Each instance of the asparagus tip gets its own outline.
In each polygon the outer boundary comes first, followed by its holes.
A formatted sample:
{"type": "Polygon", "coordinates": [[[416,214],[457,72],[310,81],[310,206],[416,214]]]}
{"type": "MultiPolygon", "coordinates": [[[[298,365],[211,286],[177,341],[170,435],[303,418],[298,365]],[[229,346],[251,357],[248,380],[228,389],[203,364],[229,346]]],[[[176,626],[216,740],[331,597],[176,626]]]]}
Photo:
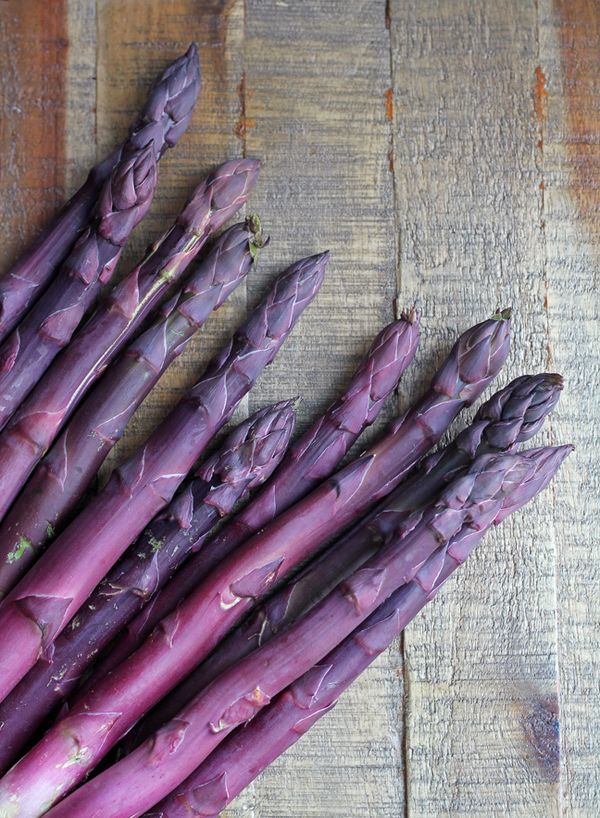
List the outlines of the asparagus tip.
{"type": "Polygon", "coordinates": [[[403,309],[400,314],[400,319],[409,323],[414,324],[418,322],[418,314],[415,303],[409,308],[403,309]]]}

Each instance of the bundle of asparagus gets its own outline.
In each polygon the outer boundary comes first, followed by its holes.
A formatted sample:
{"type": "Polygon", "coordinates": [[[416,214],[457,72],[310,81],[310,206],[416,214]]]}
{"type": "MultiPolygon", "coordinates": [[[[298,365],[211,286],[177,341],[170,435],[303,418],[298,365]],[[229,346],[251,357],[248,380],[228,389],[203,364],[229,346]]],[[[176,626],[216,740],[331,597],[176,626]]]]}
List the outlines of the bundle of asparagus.
{"type": "Polygon", "coordinates": [[[147,105],[125,142],[91,171],[87,181],[32,248],[0,283],[0,594],[0,818],[73,818],[216,816],[251,780],[325,714],[349,685],[437,593],[490,529],[543,491],[572,447],[520,448],[540,429],[563,389],[560,375],[520,376],[480,406],[473,421],[446,446],[428,455],[463,409],[473,404],[501,370],[509,351],[510,311],[506,309],[462,333],[422,396],[369,448],[341,469],[340,464],[363,430],[373,423],[416,353],[420,322],[413,308],[378,333],[345,392],[290,446],[295,414],[289,399],[257,411],[232,430],[208,457],[196,464],[274,356],[320,288],[329,255],[324,252],[296,262],[285,271],[180,403],[67,524],[109,451],[118,442],[137,407],[207,319],[248,275],[264,242],[255,216],[218,235],[191,274],[186,269],[206,243],[247,200],[260,170],[257,160],[230,160],[211,173],[195,190],[173,225],[82,323],[116,265],[127,237],[146,212],[154,192],[157,160],[186,130],[199,88],[198,54],[194,45],[155,82],[147,105]],[[85,784],[83,779],[118,745],[106,768],[85,784]]]}

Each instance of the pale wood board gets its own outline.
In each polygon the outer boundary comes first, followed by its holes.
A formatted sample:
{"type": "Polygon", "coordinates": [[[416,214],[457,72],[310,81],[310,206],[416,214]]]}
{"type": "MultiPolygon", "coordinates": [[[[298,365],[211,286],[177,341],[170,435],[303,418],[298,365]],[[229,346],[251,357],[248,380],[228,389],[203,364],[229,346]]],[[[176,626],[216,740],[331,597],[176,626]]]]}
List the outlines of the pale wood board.
{"type": "Polygon", "coordinates": [[[295,394],[301,395],[298,426],[301,430],[342,388],[374,333],[393,316],[395,295],[401,308],[416,302],[422,314],[423,338],[419,357],[400,387],[400,408],[421,389],[459,331],[508,303],[515,308],[513,351],[500,385],[517,374],[548,369],[562,371],[568,382],[560,407],[539,442],[575,442],[578,448],[546,495],[489,537],[463,571],[316,728],[227,809],[228,818],[463,818],[592,818],[600,814],[600,676],[596,652],[600,630],[599,481],[599,314],[597,269],[600,262],[600,7],[589,0],[379,0],[304,0],[52,0],[5,0],[0,6],[0,110],[2,235],[6,263],[85,176],[88,166],[126,132],[152,78],[193,39],[200,43],[204,88],[190,129],[177,149],[161,160],[158,192],[151,214],[134,234],[120,269],[124,272],[174,217],[194,184],[216,163],[238,155],[256,156],[266,163],[249,209],[258,211],[272,240],[251,278],[213,319],[140,408],[102,473],[131,452],[201,372],[204,364],[269,285],[275,273],[300,256],[328,248],[333,252],[329,273],[320,296],[237,414],[295,394]]]}
{"type": "Polygon", "coordinates": [[[600,812],[600,661],[598,648],[600,639],[600,457],[600,428],[598,406],[600,391],[600,316],[598,295],[600,286],[600,8],[597,3],[543,0],[540,4],[540,60],[547,86],[543,147],[543,168],[545,183],[544,213],[552,367],[567,375],[567,388],[551,424],[556,440],[572,440],[577,448],[552,487],[557,538],[557,633],[558,639],[563,809],[564,818],[596,818],[600,812]]]}
{"type": "MultiPolygon", "coordinates": [[[[395,102],[395,160],[402,291],[418,293],[427,359],[445,349],[451,339],[474,318],[491,314],[496,307],[514,306],[512,351],[500,383],[517,374],[545,370],[548,360],[545,268],[534,95],[537,60],[537,15],[534,1],[440,3],[435,0],[398,1],[391,4],[395,102]]],[[[554,734],[557,687],[555,553],[557,530],[549,494],[493,533],[436,602],[405,633],[407,815],[411,818],[436,818],[441,815],[554,817],[559,815],[558,736],[554,734]]],[[[415,386],[422,381],[423,371],[412,370],[415,386]]]]}

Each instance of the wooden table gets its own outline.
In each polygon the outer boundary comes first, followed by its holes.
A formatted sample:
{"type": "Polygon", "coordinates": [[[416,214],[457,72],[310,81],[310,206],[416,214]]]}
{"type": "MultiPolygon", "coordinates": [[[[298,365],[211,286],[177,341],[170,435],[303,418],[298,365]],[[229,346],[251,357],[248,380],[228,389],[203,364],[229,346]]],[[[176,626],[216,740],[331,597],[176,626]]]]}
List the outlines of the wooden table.
{"type": "Polygon", "coordinates": [[[280,269],[299,256],[330,247],[332,266],[322,292],[281,355],[242,407],[245,413],[278,398],[301,394],[300,427],[305,426],[344,384],[369,340],[400,306],[416,303],[422,314],[423,338],[417,362],[400,386],[399,406],[418,392],[458,332],[506,304],[515,308],[513,349],[502,383],[518,373],[556,369],[568,378],[564,398],[540,441],[572,441],[579,446],[545,496],[489,538],[462,573],[316,729],[229,808],[229,818],[438,818],[444,816],[531,818],[596,818],[600,812],[599,576],[598,269],[600,258],[600,4],[593,0],[198,0],[4,0],[0,4],[2,115],[0,122],[2,169],[0,207],[6,264],[81,180],[87,167],[123,133],[154,75],[194,38],[201,48],[205,86],[189,133],[161,165],[159,193],[152,212],[132,240],[123,269],[175,214],[186,194],[207,168],[231,156],[257,156],[266,162],[253,202],[273,239],[257,271],[161,382],[134,419],[111,464],[133,448],[201,372],[203,364],[280,269]]]}

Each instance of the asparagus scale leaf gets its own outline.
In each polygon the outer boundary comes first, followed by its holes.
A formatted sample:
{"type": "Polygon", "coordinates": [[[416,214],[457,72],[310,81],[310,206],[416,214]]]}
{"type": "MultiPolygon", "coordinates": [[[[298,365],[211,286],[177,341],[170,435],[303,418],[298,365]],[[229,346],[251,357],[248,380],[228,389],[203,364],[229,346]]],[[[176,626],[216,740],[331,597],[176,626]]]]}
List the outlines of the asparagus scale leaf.
{"type": "Polygon", "coordinates": [[[27,315],[0,347],[0,428],[5,425],[19,405],[39,380],[61,349],[67,345],[88,309],[92,306],[102,286],[110,280],[123,248],[131,232],[148,211],[156,187],[156,163],[152,146],[148,145],[117,165],[100,193],[93,223],[81,236],[55,278],[27,315]]]}
{"type": "Polygon", "coordinates": [[[185,678],[182,682],[127,734],[123,745],[130,750],[179,712],[191,699],[219,675],[298,618],[336,585],[392,539],[408,534],[410,521],[417,519],[420,512],[458,472],[480,455],[511,450],[516,445],[530,439],[540,428],[545,418],[555,406],[562,388],[562,379],[556,374],[519,377],[495,394],[479,408],[473,423],[442,450],[428,458],[412,477],[405,481],[374,510],[345,535],[330,546],[301,572],[260,606],[235,630],[222,641],[209,657],[185,678]]]}
{"type": "Polygon", "coordinates": [[[143,446],[113,472],[106,486],[94,497],[4,600],[0,610],[0,698],[4,698],[39,659],[50,652],[54,641],[98,583],[154,516],[168,504],[187,473],[214,436],[227,421],[241,399],[250,389],[260,373],[273,359],[303,311],[311,302],[321,285],[328,255],[324,253],[295,263],[277,279],[274,286],[233,338],[209,364],[203,376],[151,435],[143,446]],[[17,655],[12,648],[16,640],[21,645],[17,655]]]}
{"type": "Polygon", "coordinates": [[[382,330],[361,362],[347,390],[292,446],[286,458],[267,485],[236,517],[226,523],[201,556],[191,559],[166,591],[145,608],[136,621],[99,664],[96,676],[100,677],[114,667],[143,641],[161,619],[205,577],[209,569],[216,566],[241,543],[331,474],[365,426],[374,421],[386,398],[414,357],[418,343],[418,323],[415,311],[407,311],[402,317],[382,330]]]}
{"type": "MultiPolygon", "coordinates": [[[[111,449],[121,437],[131,416],[173,360],[182,353],[191,337],[239,284],[250,270],[256,254],[255,247],[262,243],[256,217],[228,230],[218,239],[205,259],[191,275],[185,286],[161,312],[154,323],[128,347],[108,370],[79,407],[48,454],[36,469],[0,526],[0,594],[6,595],[26,572],[49,542],[52,532],[60,528],[92,480],[111,449]]],[[[8,439],[0,435],[0,453],[8,451],[5,461],[13,464],[12,482],[18,465],[23,472],[28,469],[36,450],[33,440],[40,441],[61,413],[65,404],[50,401],[50,411],[26,412],[22,424],[4,431],[12,433],[8,439]]],[[[80,354],[85,360],[87,344],[80,354]]]]}
{"type": "MultiPolygon", "coordinates": [[[[432,554],[440,555],[429,573],[437,575],[446,558],[444,549],[457,535],[487,527],[493,522],[506,496],[537,473],[536,462],[530,457],[503,454],[482,456],[464,473],[459,475],[423,514],[421,520],[401,545],[393,541],[337,587],[308,614],[218,678],[157,734],[48,812],[49,818],[77,815],[127,818],[150,808],[181,782],[237,727],[251,719],[279,693],[312,668],[373,613],[397,588],[410,582],[432,554]]],[[[9,795],[27,810],[31,808],[22,782],[27,769],[37,771],[37,786],[50,798],[65,770],[57,774],[54,741],[89,748],[99,723],[84,722],[83,713],[99,713],[100,700],[89,699],[85,708],[80,701],[69,715],[48,732],[45,738],[0,781],[0,790],[6,800],[9,795]],[[46,767],[49,757],[55,762],[50,769],[46,767]]],[[[113,715],[121,711],[110,706],[113,715]]]]}
{"type": "Polygon", "coordinates": [[[156,158],[160,158],[166,149],[175,145],[187,128],[200,88],[200,68],[197,48],[193,43],[186,53],[171,64],[155,81],[145,106],[132,127],[126,141],[91,170],[86,181],[27,251],[20,257],[0,280],[0,344],[17,325],[48,283],[57,268],[92,217],[93,208],[101,189],[116,165],[122,158],[152,142],[156,158]]]}
{"type": "Polygon", "coordinates": [[[39,661],[0,705],[0,771],[6,771],[31,741],[44,721],[74,690],[82,674],[96,655],[162,585],[192,550],[200,548],[207,535],[219,519],[229,513],[237,501],[266,480],[280,461],[288,446],[294,423],[294,414],[290,400],[260,410],[244,421],[228,435],[222,445],[196,472],[194,478],[185,484],[166,509],[157,516],[97,587],[56,641],[50,659],[39,661]]]}

